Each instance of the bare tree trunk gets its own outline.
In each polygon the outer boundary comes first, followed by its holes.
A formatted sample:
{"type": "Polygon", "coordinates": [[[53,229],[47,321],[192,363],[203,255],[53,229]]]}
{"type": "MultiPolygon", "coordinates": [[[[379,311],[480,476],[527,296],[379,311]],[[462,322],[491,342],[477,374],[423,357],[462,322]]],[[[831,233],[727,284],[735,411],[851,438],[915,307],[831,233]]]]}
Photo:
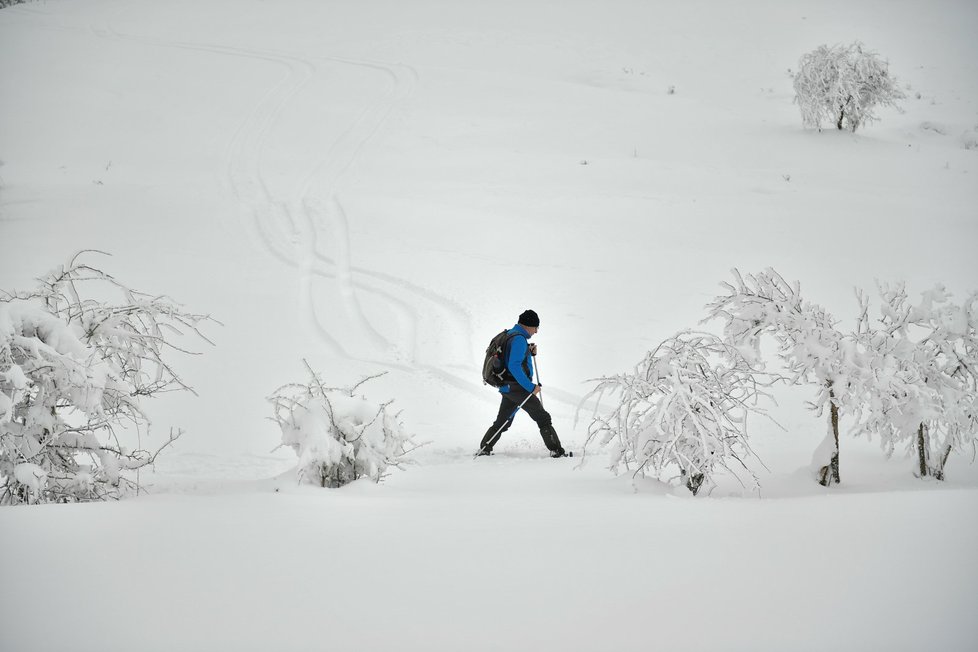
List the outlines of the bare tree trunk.
{"type": "Polygon", "coordinates": [[[944,471],[945,465],[952,449],[950,444],[945,445],[944,449],[938,457],[936,463],[933,460],[930,449],[930,439],[927,427],[922,422],[918,429],[917,441],[919,472],[919,477],[923,478],[929,476],[941,481],[945,480],[944,471]]]}
{"type": "Polygon", "coordinates": [[[929,473],[928,463],[929,451],[928,433],[925,426],[922,422],[918,427],[917,441],[919,472],[921,478],[926,477],[929,473]]]}
{"type": "Polygon", "coordinates": [[[834,436],[835,447],[835,451],[831,463],[833,480],[836,484],[841,483],[840,470],[840,452],[839,429],[839,412],[833,396],[830,408],[830,416],[832,428],[834,436]]]}
{"type": "Polygon", "coordinates": [[[831,456],[829,464],[823,467],[819,470],[818,477],[819,484],[823,486],[829,486],[834,483],[838,485],[841,481],[839,463],[839,414],[831,381],[828,381],[830,405],[829,421],[834,441],[834,450],[831,456]]]}
{"type": "Polygon", "coordinates": [[[685,476],[685,484],[694,496],[697,495],[705,479],[705,474],[701,473],[687,473],[685,469],[680,472],[684,478],[685,476]]]}
{"type": "Polygon", "coordinates": [[[933,476],[938,480],[942,481],[945,479],[944,470],[947,460],[951,452],[952,448],[951,444],[947,444],[942,455],[941,454],[939,466],[935,469],[931,470],[933,476]]]}

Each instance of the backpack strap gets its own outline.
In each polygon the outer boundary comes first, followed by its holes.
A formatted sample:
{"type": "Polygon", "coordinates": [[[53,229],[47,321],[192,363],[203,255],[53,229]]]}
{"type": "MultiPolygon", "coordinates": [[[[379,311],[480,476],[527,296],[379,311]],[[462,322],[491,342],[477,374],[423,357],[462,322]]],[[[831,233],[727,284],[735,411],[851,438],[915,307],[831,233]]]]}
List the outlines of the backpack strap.
{"type": "Polygon", "coordinates": [[[501,356],[502,360],[503,370],[502,374],[505,379],[510,380],[515,380],[509,370],[507,363],[508,358],[511,347],[512,340],[520,335],[520,333],[509,333],[503,343],[501,356]]]}
{"type": "Polygon", "coordinates": [[[504,377],[507,381],[516,382],[516,378],[509,372],[509,368],[506,364],[511,347],[512,340],[517,337],[521,337],[525,339],[527,343],[527,356],[522,360],[517,362],[522,368],[523,372],[531,383],[533,382],[532,371],[528,363],[529,353],[529,345],[528,338],[523,334],[518,332],[512,334],[508,337],[504,346],[503,355],[504,377]]]}

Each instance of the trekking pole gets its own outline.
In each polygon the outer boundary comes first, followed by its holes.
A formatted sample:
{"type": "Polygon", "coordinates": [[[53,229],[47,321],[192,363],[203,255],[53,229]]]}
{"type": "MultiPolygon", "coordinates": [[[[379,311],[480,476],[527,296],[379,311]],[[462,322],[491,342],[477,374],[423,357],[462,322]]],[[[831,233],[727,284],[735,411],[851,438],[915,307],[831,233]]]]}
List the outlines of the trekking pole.
{"type": "MultiPolygon", "coordinates": [[[[495,444],[495,441],[505,427],[507,423],[511,422],[517,413],[533,395],[531,392],[517,407],[511,415],[497,430],[490,439],[489,442],[490,447],[495,444]]],[[[483,452],[484,448],[480,446],[480,450],[472,458],[475,459],[483,452]]]]}
{"type": "Polygon", "coordinates": [[[534,353],[533,358],[533,367],[536,378],[537,385],[539,385],[541,389],[540,388],[539,399],[542,407],[543,404],[542,395],[542,385],[537,357],[534,353]]]}

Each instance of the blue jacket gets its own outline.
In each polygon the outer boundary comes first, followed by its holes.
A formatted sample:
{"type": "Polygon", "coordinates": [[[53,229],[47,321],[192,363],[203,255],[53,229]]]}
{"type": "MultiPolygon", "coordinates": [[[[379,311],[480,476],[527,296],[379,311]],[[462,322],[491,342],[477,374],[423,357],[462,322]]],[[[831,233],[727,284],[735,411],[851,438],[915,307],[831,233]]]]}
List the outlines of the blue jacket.
{"type": "MultiPolygon", "coordinates": [[[[532,357],[529,351],[528,340],[531,336],[521,325],[517,324],[507,332],[517,335],[510,339],[508,349],[505,353],[505,365],[509,373],[522,388],[529,392],[534,391],[535,385],[532,381],[534,371],[532,357]]],[[[507,393],[511,390],[509,384],[505,384],[498,390],[502,393],[507,393]]]]}

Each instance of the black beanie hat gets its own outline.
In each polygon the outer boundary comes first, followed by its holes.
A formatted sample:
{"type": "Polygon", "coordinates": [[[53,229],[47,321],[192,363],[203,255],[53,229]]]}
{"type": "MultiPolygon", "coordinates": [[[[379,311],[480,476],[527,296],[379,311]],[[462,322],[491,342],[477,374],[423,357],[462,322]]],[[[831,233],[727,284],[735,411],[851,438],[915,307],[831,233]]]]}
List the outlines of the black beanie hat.
{"type": "Polygon", "coordinates": [[[519,316],[518,323],[525,326],[535,327],[539,327],[540,321],[536,312],[532,310],[526,310],[519,316]]]}

